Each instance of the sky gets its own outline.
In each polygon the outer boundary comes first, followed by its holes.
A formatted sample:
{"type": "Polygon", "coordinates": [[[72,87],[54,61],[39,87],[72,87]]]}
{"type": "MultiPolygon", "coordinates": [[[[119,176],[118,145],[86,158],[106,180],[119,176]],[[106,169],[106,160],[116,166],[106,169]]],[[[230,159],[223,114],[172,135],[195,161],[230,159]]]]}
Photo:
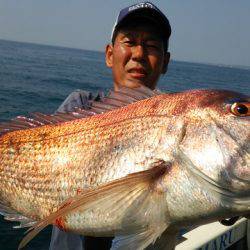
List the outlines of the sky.
{"type": "MultiPolygon", "coordinates": [[[[140,1],[104,0],[39,0],[0,0],[0,39],[28,42],[32,42],[41,44],[54,45],[91,50],[104,51],[106,45],[110,40],[110,34],[117,15],[121,9],[140,1]]],[[[170,21],[173,30],[170,42],[170,50],[172,59],[184,61],[220,64],[250,66],[250,0],[163,0],[153,1],[152,2],[166,14],[170,21]]]]}

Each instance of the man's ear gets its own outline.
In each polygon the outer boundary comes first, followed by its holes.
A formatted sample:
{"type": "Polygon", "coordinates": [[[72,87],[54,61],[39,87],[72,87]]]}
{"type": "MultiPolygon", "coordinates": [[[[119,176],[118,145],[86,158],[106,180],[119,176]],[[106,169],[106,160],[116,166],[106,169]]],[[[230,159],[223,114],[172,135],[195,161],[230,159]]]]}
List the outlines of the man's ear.
{"type": "Polygon", "coordinates": [[[105,53],[106,55],[106,63],[107,67],[108,67],[112,68],[113,66],[113,46],[112,44],[108,44],[106,47],[105,53]]]}
{"type": "Polygon", "coordinates": [[[162,74],[165,74],[166,73],[168,69],[168,65],[170,60],[170,53],[168,52],[166,52],[164,56],[164,58],[162,70],[162,74]]]}

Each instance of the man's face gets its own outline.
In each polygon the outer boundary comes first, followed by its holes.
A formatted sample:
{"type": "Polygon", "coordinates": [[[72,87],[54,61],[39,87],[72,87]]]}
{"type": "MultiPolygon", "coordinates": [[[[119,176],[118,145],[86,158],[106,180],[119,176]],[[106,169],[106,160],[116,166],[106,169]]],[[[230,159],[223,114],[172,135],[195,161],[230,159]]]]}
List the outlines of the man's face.
{"type": "Polygon", "coordinates": [[[144,85],[152,89],[154,89],[161,74],[166,72],[168,61],[169,63],[169,53],[164,52],[163,41],[155,30],[154,25],[142,25],[135,27],[128,27],[120,29],[118,32],[113,45],[108,45],[106,49],[106,63],[108,67],[112,68],[112,70],[114,81],[114,87],[116,91],[119,87],[124,86],[133,88],[139,85],[144,85]]]}

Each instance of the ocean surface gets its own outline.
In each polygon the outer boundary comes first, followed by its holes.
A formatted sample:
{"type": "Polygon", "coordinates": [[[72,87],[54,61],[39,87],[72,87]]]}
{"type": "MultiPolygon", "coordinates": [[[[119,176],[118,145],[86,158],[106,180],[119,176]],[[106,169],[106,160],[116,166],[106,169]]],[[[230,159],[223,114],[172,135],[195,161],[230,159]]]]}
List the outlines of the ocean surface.
{"type": "MultiPolygon", "coordinates": [[[[5,121],[18,115],[24,115],[36,111],[46,113],[53,113],[63,101],[73,90],[80,89],[88,90],[93,92],[106,91],[112,87],[112,77],[110,69],[106,67],[105,62],[104,53],[92,51],[51,46],[40,45],[0,40],[0,121],[5,121]]],[[[181,91],[189,89],[206,88],[211,88],[233,90],[250,95],[250,68],[244,67],[236,67],[175,61],[171,61],[169,66],[168,73],[161,78],[158,86],[161,90],[170,91],[181,91]]],[[[13,223],[5,221],[0,217],[0,250],[4,250],[17,249],[18,244],[22,238],[25,230],[12,229],[13,223]]],[[[35,250],[48,249],[50,237],[51,228],[48,228],[41,233],[30,243],[26,249],[35,250]]]]}

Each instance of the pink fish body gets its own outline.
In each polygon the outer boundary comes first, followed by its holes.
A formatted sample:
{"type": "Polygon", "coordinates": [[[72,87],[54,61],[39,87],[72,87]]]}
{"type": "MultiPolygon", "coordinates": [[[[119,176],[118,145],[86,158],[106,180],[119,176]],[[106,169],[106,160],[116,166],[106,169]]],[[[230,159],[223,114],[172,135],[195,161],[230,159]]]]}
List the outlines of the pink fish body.
{"type": "Polygon", "coordinates": [[[126,249],[131,246],[135,249],[144,249],[162,235],[165,241],[170,237],[169,246],[174,245],[174,236],[179,227],[194,225],[198,225],[238,215],[250,214],[250,169],[249,162],[250,140],[249,98],[233,92],[212,90],[199,90],[168,94],[156,94],[144,89],[141,91],[126,90],[105,99],[102,104],[94,103],[92,109],[75,113],[70,115],[40,116],[36,119],[20,118],[10,123],[2,125],[2,134],[0,138],[0,200],[4,207],[5,215],[10,211],[23,215],[28,226],[34,221],[40,221],[22,243],[21,248],[38,232],[51,222],[64,230],[92,236],[121,236],[121,240],[115,245],[113,249],[126,249]],[[134,103],[123,106],[126,98],[134,103]],[[90,112],[99,113],[89,116],[90,112]],[[148,97],[144,100],[132,101],[148,97]]]}

